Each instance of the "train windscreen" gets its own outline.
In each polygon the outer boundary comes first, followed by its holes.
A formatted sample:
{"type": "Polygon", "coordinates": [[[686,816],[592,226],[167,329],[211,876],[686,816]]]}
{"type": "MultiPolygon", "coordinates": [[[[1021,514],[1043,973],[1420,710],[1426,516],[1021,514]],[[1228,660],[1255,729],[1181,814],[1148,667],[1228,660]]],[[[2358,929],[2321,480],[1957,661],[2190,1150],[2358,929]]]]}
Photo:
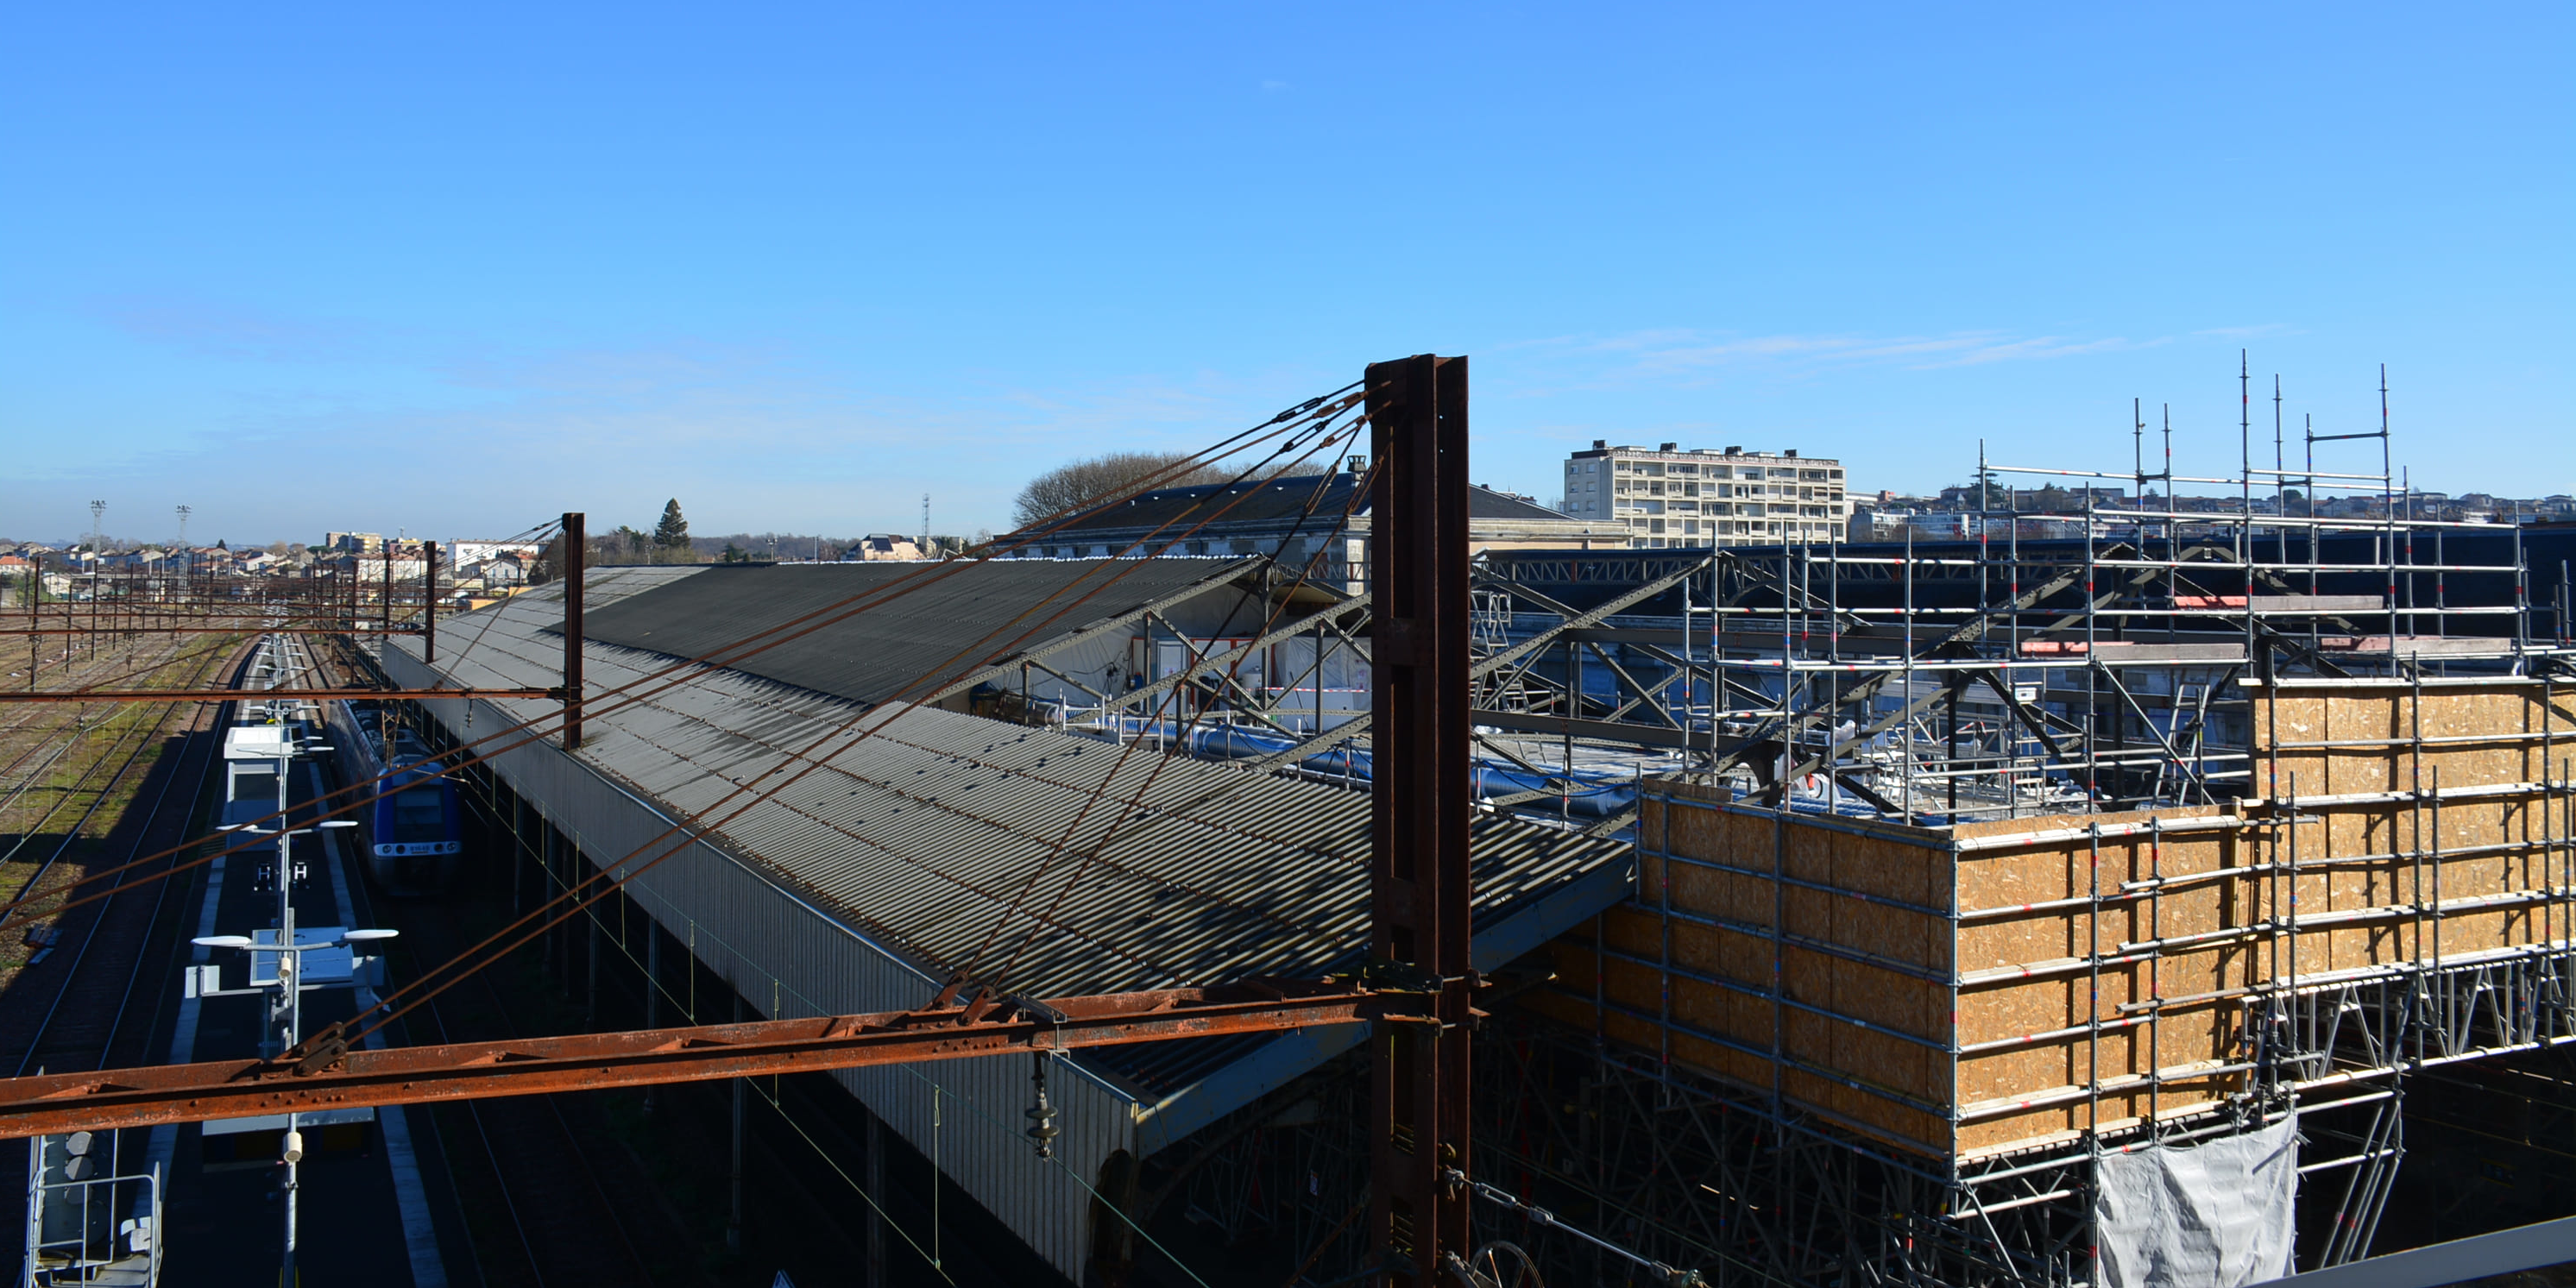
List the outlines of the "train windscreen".
{"type": "Polygon", "coordinates": [[[394,836],[389,839],[395,843],[437,842],[446,840],[442,794],[435,787],[404,790],[394,797],[394,836]]]}

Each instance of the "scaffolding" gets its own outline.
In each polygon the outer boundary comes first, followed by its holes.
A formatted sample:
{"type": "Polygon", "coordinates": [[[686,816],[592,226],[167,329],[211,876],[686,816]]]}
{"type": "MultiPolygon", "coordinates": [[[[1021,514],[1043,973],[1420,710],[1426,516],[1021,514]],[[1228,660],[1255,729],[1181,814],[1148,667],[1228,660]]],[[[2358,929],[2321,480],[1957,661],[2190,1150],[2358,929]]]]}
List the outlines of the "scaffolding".
{"type": "MultiPolygon", "coordinates": [[[[2303,1268],[2367,1255],[2404,1149],[2408,1082],[2575,1041],[2571,744],[2568,534],[2415,519],[2387,459],[2388,432],[2306,436],[2304,459],[2219,478],[2147,469],[2142,415],[2137,468],[2124,475],[1979,463],[1957,541],[1710,551],[1647,616],[1588,623],[1543,593],[1526,597],[1566,664],[1501,696],[1541,694],[1571,715],[1597,703],[1572,666],[1577,642],[1616,677],[1606,713],[1689,753],[1687,770],[1646,780],[1629,816],[1641,866],[1632,898],[1551,950],[1556,979],[1527,999],[1478,1171],[1527,1199],[1711,1282],[2096,1283],[2095,1179],[2105,1158],[2305,1122],[2303,1268]],[[2317,447],[2341,439],[2376,440],[2377,473],[2327,473],[2317,447]],[[2048,515],[2003,482],[2018,475],[2079,481],[2048,515]],[[2218,486],[2232,497],[2180,501],[2177,485],[2218,486]],[[2534,549],[2551,593],[2533,602],[2534,549]]],[[[1530,1229],[1524,1245],[1578,1273],[1598,1250],[1530,1229]]]]}
{"type": "Polygon", "coordinates": [[[2132,471],[2114,473],[1976,461],[1971,508],[1950,514],[1956,539],[1870,543],[1574,554],[1488,561],[1481,585],[1512,600],[1513,628],[1481,631],[1479,722],[1515,738],[1514,753],[1573,771],[1577,742],[1684,755],[1704,778],[1797,810],[1928,823],[2209,803],[2253,791],[2245,677],[2576,673],[2568,621],[2575,532],[2419,518],[2389,458],[2387,426],[2348,435],[2303,431],[2296,465],[2276,423],[2275,466],[2254,465],[2250,422],[2241,426],[2242,468],[2229,477],[2176,474],[2168,428],[2160,468],[2149,469],[2141,411],[2132,471]],[[2319,447],[2350,440],[2377,446],[2376,473],[2320,469],[2319,447]],[[1571,594],[1588,579],[1624,590],[1587,608],[1571,594]],[[2023,477],[2050,481],[2037,493],[2008,486],[2023,477]],[[2215,489],[2215,496],[2178,497],[2178,486],[2215,489]],[[2533,595],[2535,540],[2545,595],[2533,595]]]}
{"type": "MultiPolygon", "coordinates": [[[[1483,803],[1540,818],[1616,764],[1632,777],[1622,808],[1565,824],[1634,838],[1639,882],[1625,903],[1548,949],[1549,978],[1495,1009],[1476,1053],[1478,1237],[1525,1248],[1553,1282],[2097,1284],[2096,1186],[2108,1161],[2295,1124],[2305,1141],[2296,1258],[2303,1270],[2369,1255],[2406,1149],[2409,1086],[2440,1087],[2449,1119],[2477,1103],[2461,1091],[2576,1043],[2576,646],[2568,626],[2576,532],[2421,519],[2389,457],[2389,432],[2278,435],[2273,466],[2256,465],[2249,422],[2235,473],[2195,478],[2150,457],[2142,407],[2128,473],[1977,462],[1972,500],[1947,539],[1713,550],[1509,553],[1480,564],[1475,664],[1478,748],[1539,781],[1483,803]],[[2378,457],[2369,470],[2333,472],[2319,457],[2349,439],[2378,457]]],[[[1350,1146],[1328,1086],[1191,1159],[1180,1185],[1190,1214],[1237,1240],[1270,1231],[1320,1284],[1356,1264],[1330,1162],[1350,1146]]],[[[2565,1118],[2570,1080],[2511,1073],[2519,1112],[2565,1118]]]]}

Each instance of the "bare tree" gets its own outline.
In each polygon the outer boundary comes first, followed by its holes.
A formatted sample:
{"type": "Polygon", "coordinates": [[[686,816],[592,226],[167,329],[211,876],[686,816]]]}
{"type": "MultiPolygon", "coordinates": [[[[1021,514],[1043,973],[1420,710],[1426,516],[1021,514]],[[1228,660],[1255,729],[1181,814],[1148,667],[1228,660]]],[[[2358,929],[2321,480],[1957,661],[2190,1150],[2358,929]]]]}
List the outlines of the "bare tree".
{"type": "MultiPolygon", "coordinates": [[[[1064,464],[1029,481],[1015,500],[1014,524],[1025,527],[1121,490],[1191,459],[1187,453],[1117,452],[1064,464]]],[[[1156,487],[1184,487],[1227,482],[1241,471],[1203,465],[1157,481],[1156,487]]]]}

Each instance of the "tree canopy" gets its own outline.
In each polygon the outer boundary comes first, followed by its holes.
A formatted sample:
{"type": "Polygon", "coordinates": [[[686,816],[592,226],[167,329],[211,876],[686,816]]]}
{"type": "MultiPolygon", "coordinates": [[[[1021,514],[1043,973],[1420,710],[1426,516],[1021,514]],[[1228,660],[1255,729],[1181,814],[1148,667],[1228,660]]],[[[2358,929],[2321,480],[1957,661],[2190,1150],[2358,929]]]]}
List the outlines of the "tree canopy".
{"type": "MultiPolygon", "coordinates": [[[[1039,475],[1025,486],[1014,501],[1014,524],[1025,527],[1114,493],[1190,460],[1189,453],[1115,452],[1067,463],[1039,475]]],[[[1156,481],[1156,487],[1181,487],[1220,483],[1233,478],[1237,472],[1214,466],[1199,466],[1156,481]]]]}

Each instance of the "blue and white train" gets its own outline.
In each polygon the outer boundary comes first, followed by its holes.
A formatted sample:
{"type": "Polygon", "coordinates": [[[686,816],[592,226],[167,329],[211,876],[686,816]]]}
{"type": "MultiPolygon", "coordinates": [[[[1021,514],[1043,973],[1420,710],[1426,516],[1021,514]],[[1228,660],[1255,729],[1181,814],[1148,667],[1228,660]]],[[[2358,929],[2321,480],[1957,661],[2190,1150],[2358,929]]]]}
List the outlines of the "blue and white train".
{"type": "Polygon", "coordinates": [[[424,896],[439,893],[453,883],[463,859],[461,803],[454,782],[438,775],[440,763],[411,729],[395,726],[378,704],[368,701],[333,701],[325,704],[331,744],[344,787],[370,783],[392,771],[392,776],[363,794],[383,793],[354,815],[367,870],[382,890],[394,896],[424,896]]]}

